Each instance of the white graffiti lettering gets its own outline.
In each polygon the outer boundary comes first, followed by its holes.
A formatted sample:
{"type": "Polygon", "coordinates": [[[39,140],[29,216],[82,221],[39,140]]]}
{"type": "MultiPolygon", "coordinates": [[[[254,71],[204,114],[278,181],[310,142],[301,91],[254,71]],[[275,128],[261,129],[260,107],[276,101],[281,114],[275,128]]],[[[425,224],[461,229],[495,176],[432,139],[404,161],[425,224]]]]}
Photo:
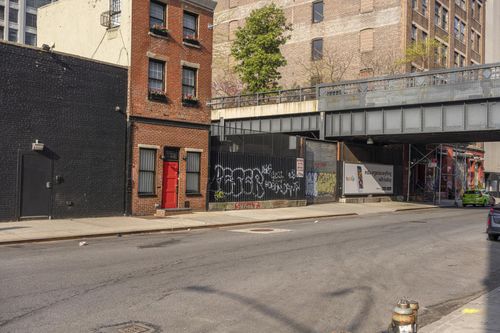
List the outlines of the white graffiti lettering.
{"type": "Polygon", "coordinates": [[[288,179],[284,176],[283,171],[277,171],[273,169],[271,164],[264,165],[259,168],[236,168],[224,167],[218,164],[214,169],[215,172],[216,192],[223,192],[226,197],[231,196],[237,198],[241,196],[250,196],[260,200],[265,197],[266,193],[279,194],[292,197],[296,195],[300,190],[301,186],[300,182],[296,177],[296,171],[292,170],[287,173],[288,179]]]}

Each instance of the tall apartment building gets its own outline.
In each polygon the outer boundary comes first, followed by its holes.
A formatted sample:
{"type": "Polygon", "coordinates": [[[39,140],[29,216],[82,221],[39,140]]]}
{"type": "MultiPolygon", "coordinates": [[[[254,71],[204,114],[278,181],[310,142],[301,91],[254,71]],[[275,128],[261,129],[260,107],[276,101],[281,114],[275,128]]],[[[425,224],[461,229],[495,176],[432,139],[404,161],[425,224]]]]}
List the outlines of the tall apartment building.
{"type": "Polygon", "coordinates": [[[252,10],[273,2],[284,9],[287,20],[294,26],[290,41],[281,49],[289,64],[282,69],[282,85],[287,88],[297,85],[306,86],[321,81],[333,81],[388,74],[405,71],[444,67],[461,66],[484,63],[485,7],[486,0],[306,0],[287,1],[289,0],[262,1],[240,0],[220,0],[217,6],[215,16],[214,49],[214,69],[213,74],[215,83],[229,77],[234,60],[230,57],[230,48],[237,28],[243,25],[246,18],[252,10]],[[441,45],[425,64],[415,63],[404,66],[394,65],[397,61],[404,57],[405,51],[412,43],[427,38],[436,38],[441,45]]]}
{"type": "Polygon", "coordinates": [[[212,31],[208,28],[213,22],[213,13],[216,3],[210,0],[107,0],[99,1],[77,0],[60,0],[39,10],[39,43],[54,43],[56,50],[129,67],[129,97],[128,108],[130,152],[130,174],[129,188],[131,200],[131,212],[136,215],[162,214],[167,210],[190,209],[205,210],[208,176],[210,110],[205,106],[211,97],[212,31]]]}
{"type": "Polygon", "coordinates": [[[489,0],[486,4],[486,21],[485,56],[485,62],[488,63],[500,62],[500,0],[489,0]]]}
{"type": "Polygon", "coordinates": [[[4,40],[31,45],[37,45],[37,8],[42,6],[51,2],[53,0],[0,0],[0,40],[4,40]]]}

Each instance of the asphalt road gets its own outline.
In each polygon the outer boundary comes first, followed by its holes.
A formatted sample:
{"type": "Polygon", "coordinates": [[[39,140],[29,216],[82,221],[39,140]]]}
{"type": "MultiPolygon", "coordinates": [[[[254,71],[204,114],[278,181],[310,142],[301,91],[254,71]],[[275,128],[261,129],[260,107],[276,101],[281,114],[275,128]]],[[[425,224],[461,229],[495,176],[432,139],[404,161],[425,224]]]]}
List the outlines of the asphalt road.
{"type": "Polygon", "coordinates": [[[484,231],[487,209],[437,209],[314,221],[295,221],[221,229],[87,240],[90,245],[80,247],[77,241],[9,246],[0,247],[0,332],[117,332],[133,322],[136,329],[122,332],[142,332],[139,327],[150,327],[152,332],[381,332],[388,326],[392,307],[399,297],[407,296],[418,300],[424,308],[422,318],[424,324],[437,319],[476,296],[500,285],[500,244],[487,241],[484,231]],[[289,230],[275,233],[247,233],[233,231],[248,228],[261,229],[270,227],[289,230]]]}

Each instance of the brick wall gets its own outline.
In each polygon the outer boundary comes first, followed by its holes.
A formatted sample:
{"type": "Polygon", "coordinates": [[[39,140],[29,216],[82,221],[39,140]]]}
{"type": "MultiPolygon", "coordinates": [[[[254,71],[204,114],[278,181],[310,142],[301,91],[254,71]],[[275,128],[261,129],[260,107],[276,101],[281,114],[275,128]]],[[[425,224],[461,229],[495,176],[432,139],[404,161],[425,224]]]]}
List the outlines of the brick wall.
{"type": "Polygon", "coordinates": [[[20,190],[21,180],[18,174],[18,154],[39,154],[53,162],[53,179],[46,179],[54,184],[51,191],[47,191],[51,196],[50,208],[52,216],[56,218],[113,215],[123,214],[124,210],[126,126],[125,114],[115,111],[116,106],[126,111],[127,83],[127,69],[80,58],[7,43],[0,41],[0,112],[1,116],[0,127],[0,176],[2,187],[0,194],[0,220],[14,220],[20,204],[16,197],[20,190]],[[43,153],[31,153],[31,144],[37,139],[46,145],[43,153]],[[62,176],[63,182],[57,183],[54,176],[62,176]]]}
{"type": "MultiPolygon", "coordinates": [[[[301,0],[292,2],[282,0],[273,2],[283,7],[288,21],[292,24],[294,29],[291,35],[291,39],[282,49],[284,56],[288,61],[288,65],[281,69],[282,77],[281,83],[286,89],[296,85],[305,86],[310,85],[311,49],[311,43],[314,38],[324,38],[324,52],[330,56],[343,67],[345,62],[349,63],[342,79],[355,79],[360,77],[360,71],[367,67],[367,63],[383,62],[382,58],[396,59],[401,57],[403,53],[402,32],[402,2],[398,0],[355,0],[351,1],[329,0],[324,0],[324,21],[312,24],[312,1],[301,0]],[[373,43],[374,53],[368,54],[360,52],[360,32],[365,29],[373,29],[374,38],[373,43]]],[[[244,24],[244,19],[256,7],[271,3],[271,1],[262,1],[258,2],[243,0],[239,0],[236,7],[229,8],[229,0],[223,0],[218,2],[215,19],[217,25],[214,32],[214,67],[213,72],[214,80],[220,80],[226,75],[231,62],[230,55],[231,40],[229,40],[229,23],[238,20],[240,26],[244,24]]]]}
{"type": "Polygon", "coordinates": [[[132,184],[132,210],[135,215],[150,215],[154,213],[157,205],[161,205],[163,182],[163,147],[166,145],[172,147],[180,147],[178,191],[178,208],[184,208],[186,200],[190,202],[190,207],[194,210],[202,210],[206,209],[206,197],[208,177],[208,145],[209,135],[208,130],[204,129],[187,128],[145,123],[138,122],[134,122],[133,129],[133,158],[132,171],[134,180],[132,184]],[[156,175],[155,181],[156,187],[156,192],[154,196],[142,197],[138,196],[138,185],[137,181],[139,172],[139,145],[157,146],[156,175]],[[186,148],[199,150],[201,154],[200,183],[200,189],[201,195],[186,195],[186,162],[184,158],[186,154],[186,148]]]}
{"type": "Polygon", "coordinates": [[[164,146],[180,148],[178,200],[178,208],[184,207],[186,201],[190,201],[190,207],[196,210],[206,209],[206,187],[208,175],[208,125],[210,121],[210,111],[205,104],[211,99],[212,31],[207,28],[212,22],[212,11],[191,4],[187,1],[173,0],[167,3],[166,25],[169,31],[169,37],[160,37],[151,34],[149,30],[149,6],[140,1],[133,1],[131,68],[130,72],[130,114],[133,122],[132,133],[132,213],[138,215],[149,215],[155,213],[156,205],[160,205],[162,200],[163,172],[162,157],[164,146]],[[158,147],[156,169],[156,192],[154,196],[142,197],[138,195],[139,155],[139,145],[149,145],[158,147]],[[148,97],[148,73],[149,59],[165,61],[165,91],[167,98],[167,103],[151,101],[148,97]],[[200,196],[186,196],[186,163],[183,158],[189,148],[201,150],[201,167],[200,196]],[[197,96],[200,104],[195,107],[184,107],[182,100],[182,69],[184,65],[197,68],[197,96]],[[187,45],[183,40],[183,14],[185,10],[198,15],[198,35],[199,47],[187,45]],[[137,120],[139,116],[143,120],[137,120]]]}

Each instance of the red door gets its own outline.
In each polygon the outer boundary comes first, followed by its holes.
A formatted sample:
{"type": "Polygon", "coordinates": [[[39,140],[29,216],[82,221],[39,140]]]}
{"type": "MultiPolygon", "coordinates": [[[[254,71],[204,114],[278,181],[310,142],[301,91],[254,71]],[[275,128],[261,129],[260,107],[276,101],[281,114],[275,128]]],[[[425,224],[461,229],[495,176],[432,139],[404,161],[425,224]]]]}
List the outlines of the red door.
{"type": "Polygon", "coordinates": [[[162,204],[162,208],[177,208],[177,189],[178,179],[179,163],[177,162],[164,161],[163,168],[163,189],[162,204]]]}

